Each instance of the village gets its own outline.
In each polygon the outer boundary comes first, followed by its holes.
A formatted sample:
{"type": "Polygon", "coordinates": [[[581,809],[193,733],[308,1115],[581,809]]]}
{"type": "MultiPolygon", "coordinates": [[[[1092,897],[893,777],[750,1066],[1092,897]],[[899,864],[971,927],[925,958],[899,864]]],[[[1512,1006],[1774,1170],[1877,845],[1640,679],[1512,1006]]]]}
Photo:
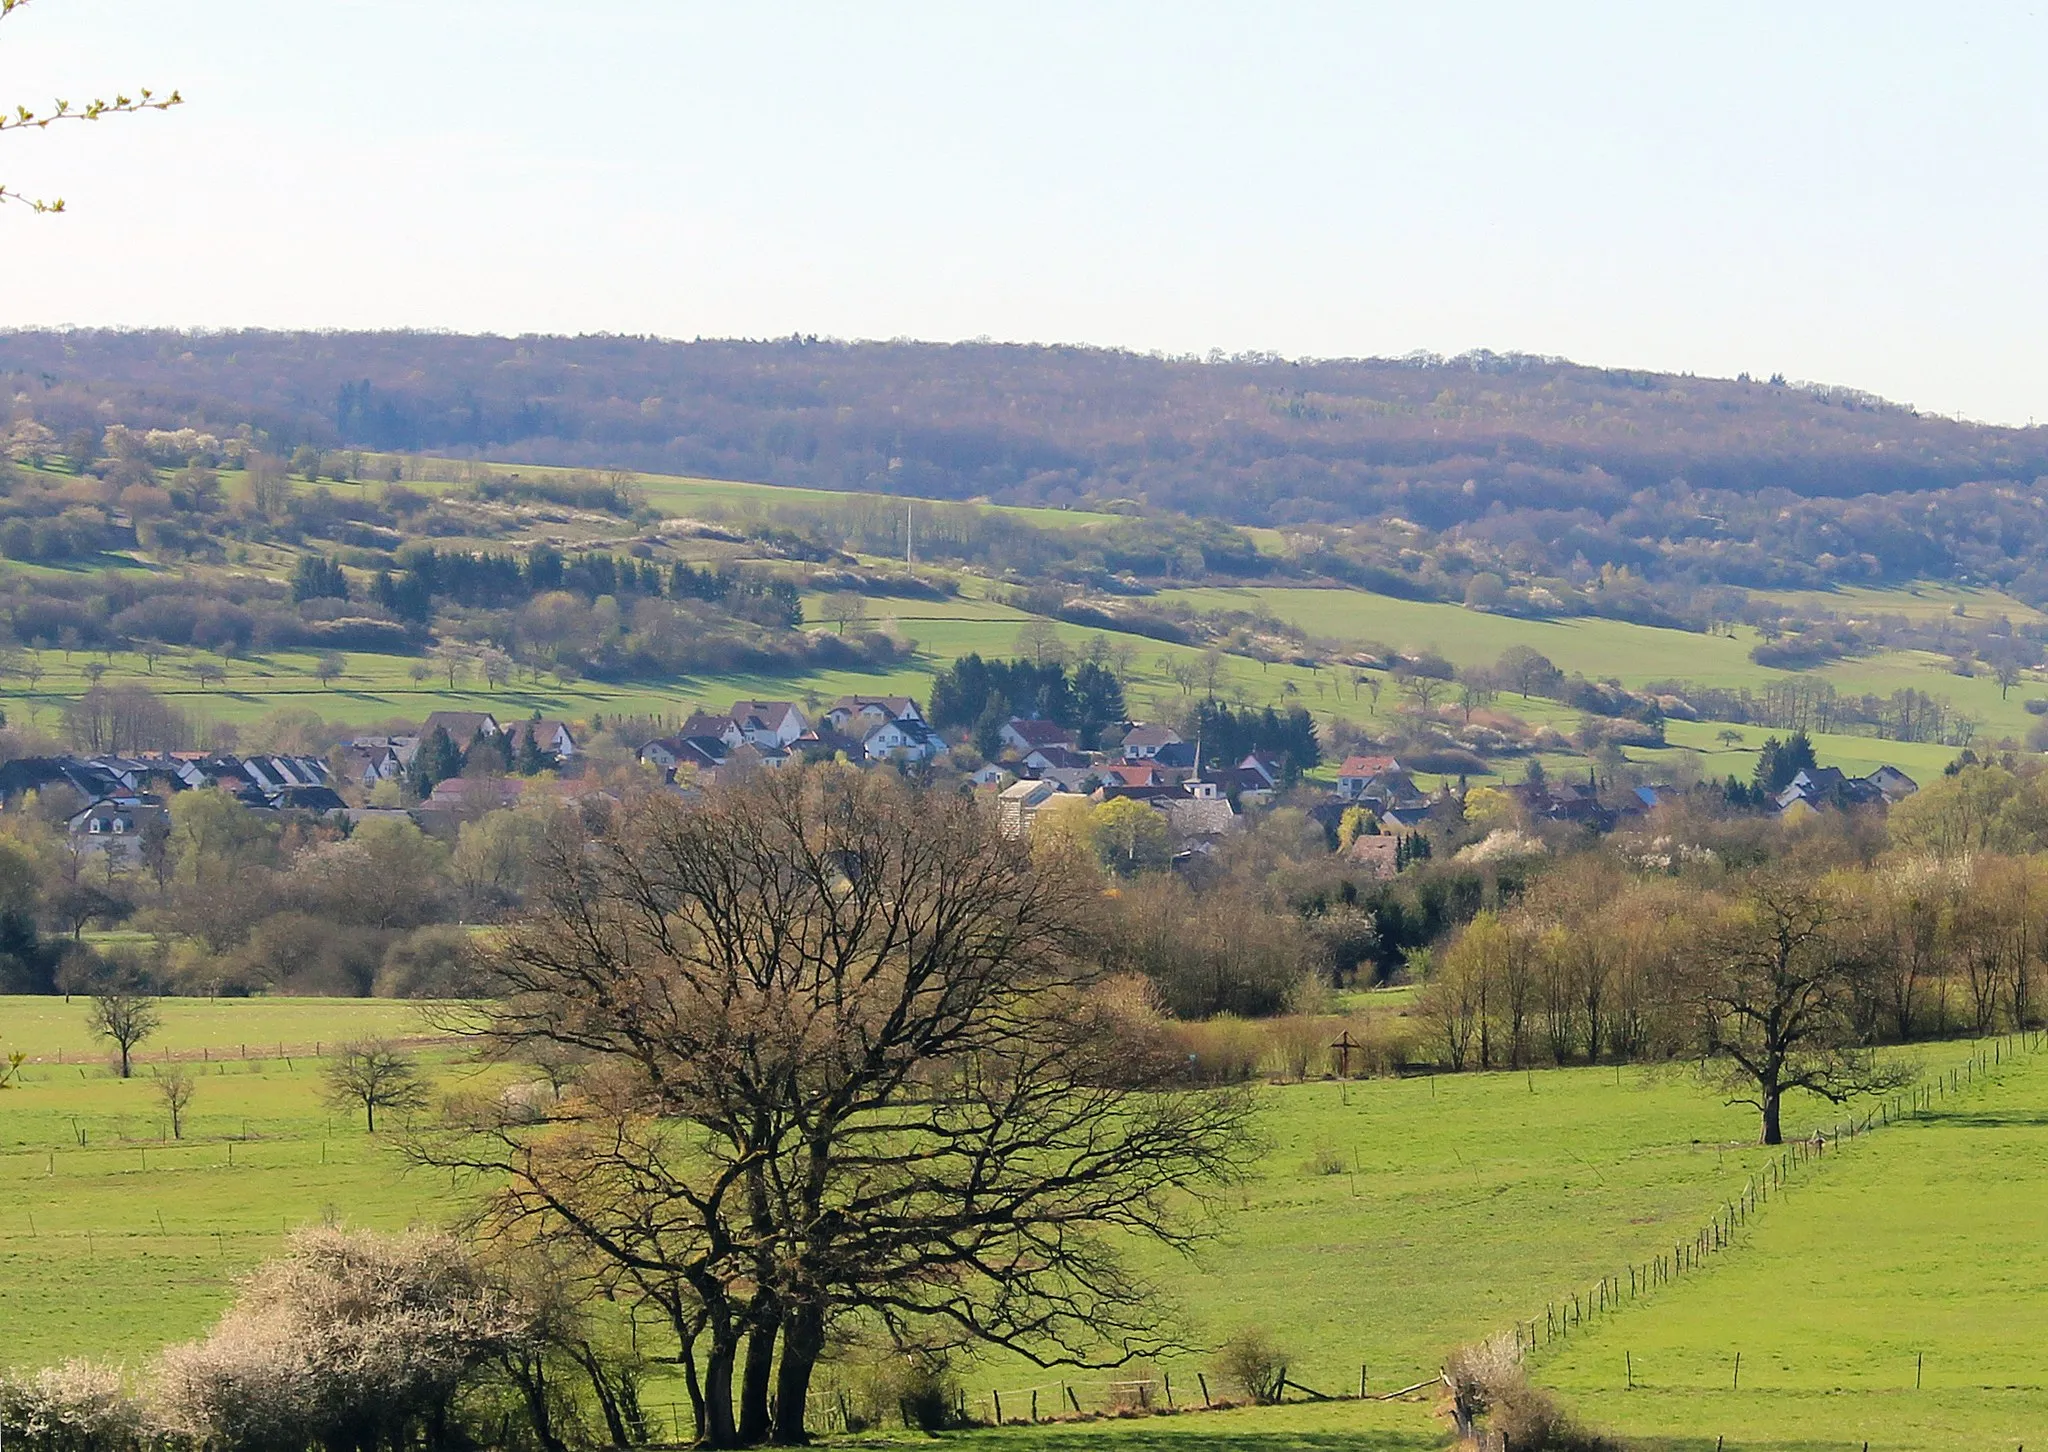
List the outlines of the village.
{"type": "MultiPolygon", "coordinates": [[[[1257,751],[1222,761],[1166,725],[1129,720],[1108,728],[1101,749],[1084,749],[1074,729],[1042,718],[1012,717],[1002,724],[994,758],[935,730],[911,697],[848,695],[815,709],[787,700],[737,700],[724,712],[693,710],[674,731],[647,740],[631,753],[638,771],[607,770],[578,738],[589,731],[561,720],[502,718],[489,711],[435,710],[414,731],[349,737],[326,754],[171,751],[28,757],[0,763],[0,806],[16,808],[27,794],[62,802],[61,820],[80,845],[132,862],[169,826],[169,802],[180,791],[216,788],[252,811],[348,823],[397,818],[448,830],[485,812],[549,800],[566,804],[649,789],[692,795],[717,782],[803,762],[842,762],[867,770],[893,770],[990,799],[1004,835],[1023,839],[1047,809],[1128,801],[1153,812],[1176,864],[1206,854],[1246,826],[1247,816],[1282,803],[1305,812],[1354,866],[1382,879],[1431,854],[1429,841],[1463,828],[1473,787],[1463,779],[1423,781],[1393,754],[1353,754],[1338,763],[1332,780],[1318,781],[1281,756],[1257,751]]],[[[1523,782],[1480,787],[1522,827],[1570,826],[1598,836],[1610,833],[1687,794],[1670,783],[1603,785],[1591,779],[1550,781],[1534,770],[1523,782]]],[[[1912,777],[1888,764],[1860,778],[1831,767],[1802,768],[1760,808],[1787,821],[1825,812],[1888,808],[1918,789],[1912,777]]]]}

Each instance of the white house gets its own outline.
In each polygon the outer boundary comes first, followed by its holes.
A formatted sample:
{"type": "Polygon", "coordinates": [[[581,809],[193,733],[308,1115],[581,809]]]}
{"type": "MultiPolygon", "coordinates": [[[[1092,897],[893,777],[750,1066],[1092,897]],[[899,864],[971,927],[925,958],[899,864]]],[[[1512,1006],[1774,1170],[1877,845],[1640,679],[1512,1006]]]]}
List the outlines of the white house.
{"type": "Polygon", "coordinates": [[[835,733],[860,739],[869,727],[892,721],[926,724],[925,719],[914,700],[906,697],[841,696],[822,714],[821,723],[835,733]]]}
{"type": "Polygon", "coordinates": [[[1121,743],[1124,761],[1134,763],[1155,758],[1162,747],[1183,744],[1183,739],[1169,727],[1139,724],[1126,733],[1121,743]]]}
{"type": "Polygon", "coordinates": [[[877,762],[897,760],[915,762],[927,761],[945,753],[947,748],[938,735],[920,721],[890,720],[872,727],[862,739],[863,752],[869,762],[877,762]]]}
{"type": "Polygon", "coordinates": [[[783,701],[743,701],[735,701],[729,717],[748,743],[765,751],[785,750],[809,730],[809,723],[795,703],[783,701]]]}
{"type": "Polygon", "coordinates": [[[508,729],[514,753],[522,749],[524,737],[530,730],[540,752],[567,761],[577,754],[577,746],[569,727],[559,720],[543,719],[537,722],[531,720],[514,722],[508,729]]]}

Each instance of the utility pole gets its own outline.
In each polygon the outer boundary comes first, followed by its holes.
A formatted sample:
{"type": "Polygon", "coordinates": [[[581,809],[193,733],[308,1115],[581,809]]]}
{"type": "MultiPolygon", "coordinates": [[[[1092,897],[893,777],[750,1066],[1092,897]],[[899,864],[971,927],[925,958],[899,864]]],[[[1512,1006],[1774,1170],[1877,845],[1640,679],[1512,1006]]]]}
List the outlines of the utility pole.
{"type": "Polygon", "coordinates": [[[914,566],[914,523],[913,518],[914,504],[906,503],[906,563],[914,566]]]}

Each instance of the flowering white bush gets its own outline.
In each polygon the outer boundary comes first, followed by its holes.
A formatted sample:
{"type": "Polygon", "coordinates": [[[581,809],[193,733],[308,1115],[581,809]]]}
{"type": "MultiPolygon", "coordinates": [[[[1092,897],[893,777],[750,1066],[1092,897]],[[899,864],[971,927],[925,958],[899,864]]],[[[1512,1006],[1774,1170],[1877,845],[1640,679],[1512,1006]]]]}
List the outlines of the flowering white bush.
{"type": "Polygon", "coordinates": [[[0,1427],[7,1439],[43,1452],[127,1452],[142,1445],[150,1429],[144,1403],[135,1395],[122,1368],[76,1358],[36,1372],[15,1376],[0,1374],[0,1427]]]}
{"type": "Polygon", "coordinates": [[[425,1233],[392,1237],[318,1228],[293,1235],[283,1256],[261,1266],[244,1281],[238,1300],[205,1339],[168,1350],[161,1361],[157,1395],[170,1428],[219,1449],[354,1449],[407,1446],[440,1424],[466,1375],[487,1360],[523,1344],[531,1317],[489,1282],[469,1252],[452,1238],[425,1233]]]}

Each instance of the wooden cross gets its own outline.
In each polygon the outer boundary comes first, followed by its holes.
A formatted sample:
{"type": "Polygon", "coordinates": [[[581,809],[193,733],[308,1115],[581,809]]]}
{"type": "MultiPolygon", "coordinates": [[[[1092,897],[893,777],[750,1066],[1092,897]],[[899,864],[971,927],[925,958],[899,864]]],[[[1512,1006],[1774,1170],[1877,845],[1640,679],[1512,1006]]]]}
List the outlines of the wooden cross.
{"type": "Polygon", "coordinates": [[[1340,1035],[1340,1039],[1329,1046],[1339,1055],[1339,1078],[1348,1078],[1348,1057],[1351,1052],[1363,1048],[1352,1041],[1347,1029],[1340,1035]]]}

